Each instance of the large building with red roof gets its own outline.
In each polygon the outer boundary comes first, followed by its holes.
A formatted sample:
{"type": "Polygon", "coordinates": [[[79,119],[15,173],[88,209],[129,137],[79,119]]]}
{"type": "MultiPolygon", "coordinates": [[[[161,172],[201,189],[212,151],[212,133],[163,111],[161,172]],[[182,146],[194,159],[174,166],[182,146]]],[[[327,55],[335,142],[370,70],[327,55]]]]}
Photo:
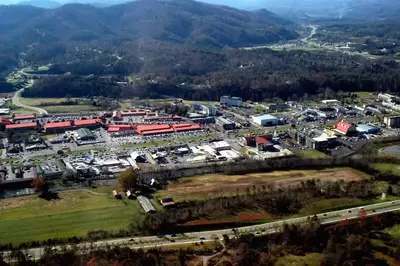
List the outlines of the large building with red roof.
{"type": "Polygon", "coordinates": [[[36,116],[32,114],[33,115],[25,115],[15,116],[12,118],[14,122],[15,121],[28,120],[33,120],[37,117],[36,116]]]}
{"type": "Polygon", "coordinates": [[[64,131],[69,130],[73,129],[73,126],[71,122],[70,121],[66,121],[64,122],[54,122],[46,123],[44,126],[45,131],[46,129],[46,133],[55,133],[66,132],[64,131]]]}
{"type": "Polygon", "coordinates": [[[338,123],[336,127],[336,131],[345,135],[352,135],[357,134],[357,127],[352,124],[348,122],[342,121],[338,123]]]}
{"type": "Polygon", "coordinates": [[[95,129],[100,127],[101,125],[101,121],[98,119],[88,119],[84,120],[75,120],[73,123],[75,128],[82,128],[82,127],[91,129],[95,129]]]}
{"type": "Polygon", "coordinates": [[[38,126],[36,122],[27,122],[29,123],[24,123],[12,124],[6,125],[6,130],[17,131],[32,131],[36,130],[38,126]]]}

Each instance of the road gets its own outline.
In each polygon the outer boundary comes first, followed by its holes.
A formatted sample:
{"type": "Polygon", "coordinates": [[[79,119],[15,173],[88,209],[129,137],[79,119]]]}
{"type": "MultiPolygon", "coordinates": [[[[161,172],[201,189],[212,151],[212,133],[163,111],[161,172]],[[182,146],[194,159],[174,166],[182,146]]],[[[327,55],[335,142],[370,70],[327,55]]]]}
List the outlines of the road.
{"type": "MultiPolygon", "coordinates": [[[[99,241],[92,243],[82,243],[77,246],[82,250],[89,249],[92,245],[93,247],[118,246],[127,246],[134,249],[145,248],[154,248],[166,246],[170,246],[188,244],[193,244],[201,242],[218,241],[222,240],[224,235],[233,236],[236,234],[248,234],[252,233],[256,235],[263,235],[275,233],[282,229],[284,224],[302,224],[306,223],[308,219],[313,215],[290,219],[269,223],[250,226],[209,231],[195,232],[187,233],[173,237],[169,236],[160,237],[154,236],[126,238],[106,240],[99,241]]],[[[357,219],[361,208],[365,209],[367,217],[368,216],[397,211],[400,211],[400,200],[386,202],[331,212],[318,214],[317,216],[322,224],[330,224],[339,222],[346,219],[357,219]]],[[[32,258],[39,259],[43,254],[45,248],[33,248],[26,251],[32,258]]],[[[5,259],[9,254],[9,252],[3,252],[5,259]]],[[[60,246],[54,246],[53,249],[60,249],[60,246]]]]}
{"type": "Polygon", "coordinates": [[[19,90],[14,94],[14,95],[12,99],[12,103],[17,106],[26,109],[28,109],[40,114],[47,114],[49,113],[45,110],[44,109],[32,106],[30,106],[20,103],[20,96],[24,88],[19,90]]]}

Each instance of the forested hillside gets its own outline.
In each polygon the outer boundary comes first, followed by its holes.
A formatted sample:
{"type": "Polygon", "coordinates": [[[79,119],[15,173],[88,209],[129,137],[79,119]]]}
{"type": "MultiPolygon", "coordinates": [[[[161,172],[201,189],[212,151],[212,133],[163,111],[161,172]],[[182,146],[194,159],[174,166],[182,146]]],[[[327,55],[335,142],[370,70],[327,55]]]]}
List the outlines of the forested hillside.
{"type": "Polygon", "coordinates": [[[159,1],[155,0],[140,0],[104,8],[80,4],[70,4],[54,9],[43,9],[30,6],[0,6],[0,54],[7,57],[1,61],[0,70],[16,66],[14,61],[20,57],[29,64],[68,63],[89,63],[98,64],[97,59],[111,60],[115,61],[115,54],[124,54],[126,61],[138,60],[137,54],[132,53],[132,48],[136,48],[152,46],[156,51],[158,43],[184,44],[193,46],[228,47],[246,46],[270,43],[282,40],[292,39],[298,36],[296,32],[285,27],[289,22],[275,14],[265,12],[261,15],[224,6],[219,6],[188,0],[159,1]]]}

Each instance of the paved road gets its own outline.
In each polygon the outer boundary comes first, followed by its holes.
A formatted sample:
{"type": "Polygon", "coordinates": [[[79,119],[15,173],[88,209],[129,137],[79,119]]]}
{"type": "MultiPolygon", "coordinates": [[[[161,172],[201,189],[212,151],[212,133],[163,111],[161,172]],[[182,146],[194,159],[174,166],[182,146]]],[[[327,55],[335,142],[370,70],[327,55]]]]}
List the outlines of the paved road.
{"type": "MultiPolygon", "coordinates": [[[[183,244],[189,244],[211,241],[219,241],[223,239],[223,235],[231,236],[235,235],[233,228],[228,229],[187,233],[183,235],[179,235],[175,237],[169,236],[165,236],[161,238],[156,236],[140,237],[115,239],[98,241],[93,243],[85,243],[79,244],[80,249],[83,250],[90,248],[91,245],[98,247],[103,247],[107,245],[114,246],[127,246],[134,249],[143,248],[152,248],[166,246],[171,246],[183,244]]],[[[268,223],[236,228],[236,234],[247,234],[252,233],[258,235],[271,234],[281,230],[284,224],[304,224],[311,215],[297,218],[268,223]]],[[[359,216],[360,207],[331,212],[318,214],[317,216],[320,220],[322,224],[327,224],[336,223],[346,219],[357,219],[359,216]]],[[[400,200],[385,202],[361,207],[367,212],[367,216],[375,215],[389,212],[400,211],[400,200]]],[[[43,253],[44,248],[35,248],[27,250],[27,253],[34,258],[39,259],[43,253]]],[[[7,258],[8,252],[4,252],[3,256],[7,258]]],[[[56,246],[52,249],[59,249],[60,247],[56,246]]]]}
{"type": "Polygon", "coordinates": [[[13,104],[19,107],[26,109],[28,109],[40,114],[47,114],[49,113],[45,110],[44,109],[32,106],[30,106],[20,103],[20,96],[21,94],[24,89],[19,89],[14,95],[12,99],[13,104]]]}

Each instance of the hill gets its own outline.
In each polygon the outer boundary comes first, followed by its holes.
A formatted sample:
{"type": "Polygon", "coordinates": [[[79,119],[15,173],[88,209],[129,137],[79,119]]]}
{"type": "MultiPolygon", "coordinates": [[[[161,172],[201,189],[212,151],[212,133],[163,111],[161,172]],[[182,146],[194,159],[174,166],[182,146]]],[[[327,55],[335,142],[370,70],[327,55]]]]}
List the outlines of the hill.
{"type": "Polygon", "coordinates": [[[0,6],[0,55],[14,56],[11,61],[19,61],[18,54],[25,53],[23,60],[33,64],[46,64],[56,62],[65,61],[68,56],[68,61],[86,60],[94,60],[101,53],[88,57],[88,51],[94,49],[111,54],[123,51],[129,52],[135,46],[159,45],[161,42],[170,45],[188,45],[196,47],[234,47],[258,45],[296,38],[298,33],[285,27],[289,22],[275,14],[265,11],[259,14],[223,6],[208,4],[190,0],[175,0],[169,1],[147,0],[141,0],[123,4],[102,8],[84,4],[69,4],[53,9],[46,9],[22,5],[0,6]]]}
{"type": "Polygon", "coordinates": [[[59,7],[62,5],[59,2],[47,0],[31,0],[29,1],[23,1],[18,3],[18,5],[28,5],[43,8],[47,8],[49,9],[59,7]]]}

